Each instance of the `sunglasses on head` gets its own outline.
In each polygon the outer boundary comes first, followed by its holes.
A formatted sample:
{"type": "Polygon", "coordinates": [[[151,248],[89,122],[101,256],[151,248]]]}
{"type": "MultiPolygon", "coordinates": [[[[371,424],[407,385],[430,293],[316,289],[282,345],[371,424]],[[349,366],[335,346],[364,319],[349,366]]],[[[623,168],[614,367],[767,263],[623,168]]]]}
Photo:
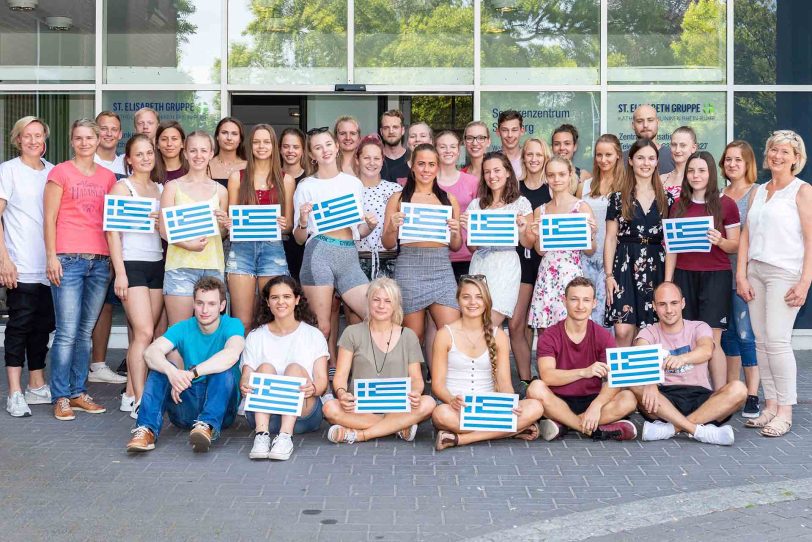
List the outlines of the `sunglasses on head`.
{"type": "Polygon", "coordinates": [[[329,127],[327,126],[322,126],[324,127],[314,128],[313,129],[306,131],[307,135],[311,137],[315,135],[323,133],[329,131],[329,127]]]}
{"type": "Polygon", "coordinates": [[[481,274],[464,274],[460,276],[460,280],[477,280],[487,284],[487,279],[485,275],[481,274]]]}

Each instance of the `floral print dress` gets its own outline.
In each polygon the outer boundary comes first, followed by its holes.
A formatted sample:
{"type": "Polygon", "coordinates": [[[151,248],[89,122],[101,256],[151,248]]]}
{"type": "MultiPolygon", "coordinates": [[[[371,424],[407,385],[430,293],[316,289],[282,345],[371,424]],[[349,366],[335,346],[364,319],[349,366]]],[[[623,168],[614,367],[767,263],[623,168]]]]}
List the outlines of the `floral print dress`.
{"type": "MultiPolygon", "coordinates": [[[[546,251],[541,260],[530,306],[528,317],[528,325],[533,328],[540,328],[545,329],[554,325],[565,318],[567,314],[564,302],[564,294],[566,285],[574,278],[583,275],[582,266],[582,250],[565,250],[563,251],[546,251]]],[[[570,212],[578,213],[583,200],[577,200],[570,212]]],[[[546,211],[546,203],[540,207],[542,216],[546,211]]]]}
{"type": "MultiPolygon", "coordinates": [[[[656,322],[657,318],[653,305],[653,289],[664,280],[665,265],[665,251],[663,246],[662,217],[655,199],[648,211],[644,213],[637,200],[634,200],[634,215],[630,222],[623,218],[621,192],[616,192],[609,195],[606,220],[615,220],[618,224],[618,241],[613,264],[613,275],[619,288],[610,302],[607,298],[607,308],[604,322],[606,326],[621,323],[634,325],[641,328],[656,322]]],[[[670,208],[674,201],[673,196],[666,191],[667,207],[670,208]]]]}

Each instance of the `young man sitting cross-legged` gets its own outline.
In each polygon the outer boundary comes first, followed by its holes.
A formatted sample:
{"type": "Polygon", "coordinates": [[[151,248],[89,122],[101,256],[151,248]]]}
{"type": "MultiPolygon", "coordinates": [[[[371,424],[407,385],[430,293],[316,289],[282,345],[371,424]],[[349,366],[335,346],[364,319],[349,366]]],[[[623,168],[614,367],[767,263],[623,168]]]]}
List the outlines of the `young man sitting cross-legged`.
{"type": "Polygon", "coordinates": [[[635,340],[635,345],[661,344],[663,349],[670,353],[664,360],[665,384],[635,387],[631,389],[636,396],[641,414],[649,420],[644,423],[642,441],[670,439],[677,431],[685,432],[700,442],[723,445],[731,445],[735,442],[731,425],[723,425],[733,414],[741,409],[747,397],[746,385],[737,380],[729,382],[716,391],[712,391],[709,376],[708,362],[712,356],[714,346],[711,328],[705,322],[684,320],[681,313],[686,303],[680,289],[675,283],[663,282],[654,291],[654,307],[659,319],[658,323],[642,329],[635,340]]]}
{"type": "Polygon", "coordinates": [[[538,367],[541,380],[534,381],[527,390],[527,397],[537,399],[543,404],[545,418],[540,421],[541,437],[549,441],[561,436],[570,428],[598,440],[630,440],[636,437],[636,428],[630,421],[623,419],[635,410],[636,400],[631,391],[608,387],[602,380],[608,373],[605,349],[615,347],[615,340],[608,331],[591,320],[590,316],[596,304],[594,284],[588,278],[576,277],[565,288],[566,319],[547,329],[539,338],[537,347],[538,367]]]}

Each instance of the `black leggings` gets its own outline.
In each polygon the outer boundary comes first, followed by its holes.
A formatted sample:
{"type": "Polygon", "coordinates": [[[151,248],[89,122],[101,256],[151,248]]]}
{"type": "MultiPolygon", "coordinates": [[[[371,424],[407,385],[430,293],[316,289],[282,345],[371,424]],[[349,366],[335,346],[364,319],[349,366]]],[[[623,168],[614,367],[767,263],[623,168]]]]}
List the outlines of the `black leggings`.
{"type": "Polygon", "coordinates": [[[44,369],[48,348],[49,333],[55,329],[55,320],[53,302],[50,287],[37,283],[18,283],[17,287],[7,290],[8,321],[5,331],[5,361],[7,367],[23,367],[27,358],[29,371],[44,369]]]}

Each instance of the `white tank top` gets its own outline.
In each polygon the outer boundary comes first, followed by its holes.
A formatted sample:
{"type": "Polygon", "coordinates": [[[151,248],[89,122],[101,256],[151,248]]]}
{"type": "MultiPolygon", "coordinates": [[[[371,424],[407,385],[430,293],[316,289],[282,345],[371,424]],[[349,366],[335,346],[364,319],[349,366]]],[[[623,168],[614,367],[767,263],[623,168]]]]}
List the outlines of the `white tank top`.
{"type": "Polygon", "coordinates": [[[456,347],[454,335],[450,327],[446,324],[446,328],[451,336],[452,345],[448,355],[446,386],[450,393],[455,396],[470,393],[485,393],[494,392],[494,382],[491,365],[487,349],[481,354],[474,358],[463,353],[456,347]]]}
{"type": "Polygon", "coordinates": [[[749,247],[748,260],[755,260],[800,273],[802,269],[804,254],[804,242],[796,198],[798,191],[805,182],[796,177],[790,184],[774,193],[768,202],[767,197],[767,187],[772,181],[759,186],[747,215],[749,234],[749,247]]]}
{"type": "MultiPolygon", "coordinates": [[[[160,234],[156,226],[154,233],[137,233],[121,232],[122,248],[123,261],[140,261],[155,262],[163,259],[163,251],[160,234]]],[[[139,196],[129,179],[125,178],[119,181],[126,185],[132,196],[139,196]]],[[[159,192],[162,192],[163,186],[158,184],[159,192]]]]}

